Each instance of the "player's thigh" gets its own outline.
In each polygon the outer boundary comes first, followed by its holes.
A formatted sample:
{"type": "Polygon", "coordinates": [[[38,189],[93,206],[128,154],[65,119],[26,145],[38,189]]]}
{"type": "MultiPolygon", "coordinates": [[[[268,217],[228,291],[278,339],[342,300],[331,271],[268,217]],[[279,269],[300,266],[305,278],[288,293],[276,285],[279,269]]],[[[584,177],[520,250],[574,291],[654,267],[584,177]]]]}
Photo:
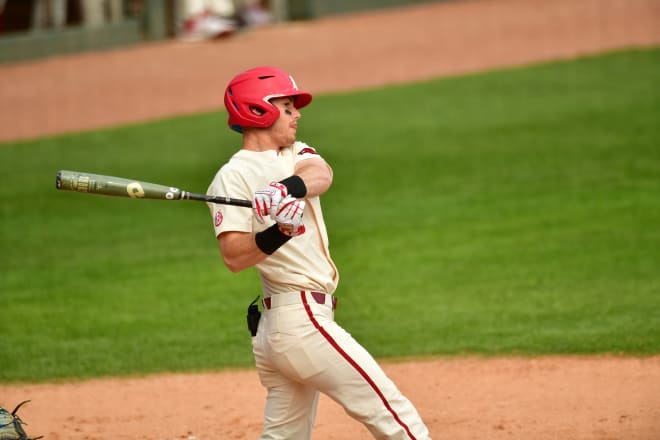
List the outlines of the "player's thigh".
{"type": "Polygon", "coordinates": [[[323,372],[310,379],[313,386],[345,406],[353,406],[357,400],[370,400],[375,398],[380,400],[382,394],[386,399],[388,395],[399,393],[396,387],[387,376],[372,355],[344,329],[333,321],[319,320],[320,334],[322,342],[316,352],[326,362],[326,367],[323,372]]]}
{"type": "Polygon", "coordinates": [[[269,384],[264,415],[264,428],[260,439],[310,439],[318,404],[319,393],[312,388],[289,380],[282,375],[278,377],[267,373],[261,380],[269,384]]]}

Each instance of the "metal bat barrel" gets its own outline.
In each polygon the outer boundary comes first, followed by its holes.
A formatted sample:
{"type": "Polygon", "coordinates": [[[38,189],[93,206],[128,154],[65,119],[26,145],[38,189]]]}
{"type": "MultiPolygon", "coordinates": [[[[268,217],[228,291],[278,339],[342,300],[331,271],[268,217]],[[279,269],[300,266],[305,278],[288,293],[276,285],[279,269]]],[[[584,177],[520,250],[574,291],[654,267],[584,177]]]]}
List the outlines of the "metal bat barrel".
{"type": "Polygon", "coordinates": [[[167,200],[177,200],[181,199],[184,192],[176,188],[158,184],[128,179],[124,178],[72,171],[65,170],[61,170],[57,172],[56,185],[57,189],[71,191],[134,198],[160,199],[167,200]]]}
{"type": "Polygon", "coordinates": [[[56,177],[56,188],[62,190],[122,197],[167,200],[192,200],[246,207],[252,207],[252,202],[248,200],[219,196],[192,193],[173,187],[147,182],[134,180],[113,176],[109,176],[75,171],[59,170],[56,177]]]}

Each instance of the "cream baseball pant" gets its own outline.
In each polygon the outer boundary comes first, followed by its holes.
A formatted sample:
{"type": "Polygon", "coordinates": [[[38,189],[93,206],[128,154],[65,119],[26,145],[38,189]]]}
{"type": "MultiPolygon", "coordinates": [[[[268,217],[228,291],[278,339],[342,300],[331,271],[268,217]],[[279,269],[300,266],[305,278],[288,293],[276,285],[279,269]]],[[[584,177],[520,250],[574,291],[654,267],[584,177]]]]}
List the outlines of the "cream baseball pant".
{"type": "Polygon", "coordinates": [[[331,296],[308,292],[296,292],[276,295],[269,299],[260,320],[257,335],[251,340],[261,384],[268,390],[261,440],[305,440],[311,437],[320,391],[341,405],[348,414],[365,425],[376,439],[430,440],[428,431],[413,405],[401,393],[369,353],[335,322],[331,296]]]}

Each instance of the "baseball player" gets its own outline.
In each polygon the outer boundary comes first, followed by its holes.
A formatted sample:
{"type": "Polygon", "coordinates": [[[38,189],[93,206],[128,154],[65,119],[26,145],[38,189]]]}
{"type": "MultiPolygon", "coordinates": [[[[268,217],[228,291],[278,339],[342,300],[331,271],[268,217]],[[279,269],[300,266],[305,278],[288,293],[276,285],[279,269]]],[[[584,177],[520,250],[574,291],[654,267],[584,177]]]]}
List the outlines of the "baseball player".
{"type": "Polygon", "coordinates": [[[334,294],[339,278],[337,269],[330,256],[327,233],[319,197],[329,189],[333,179],[332,170],[315,149],[295,139],[301,109],[311,103],[312,95],[299,89],[291,76],[275,67],[258,67],[241,73],[232,79],[226,88],[224,100],[229,116],[229,127],[242,134],[242,148],[219,170],[208,189],[208,194],[224,194],[253,200],[253,210],[233,206],[209,204],[220,251],[227,267],[234,272],[255,266],[260,275],[263,289],[263,313],[253,333],[252,346],[260,381],[268,391],[261,439],[310,439],[320,391],[342,405],[348,414],[365,425],[376,439],[430,439],[428,430],[411,402],[405,398],[368,352],[332,319],[337,302],[334,294]]]}

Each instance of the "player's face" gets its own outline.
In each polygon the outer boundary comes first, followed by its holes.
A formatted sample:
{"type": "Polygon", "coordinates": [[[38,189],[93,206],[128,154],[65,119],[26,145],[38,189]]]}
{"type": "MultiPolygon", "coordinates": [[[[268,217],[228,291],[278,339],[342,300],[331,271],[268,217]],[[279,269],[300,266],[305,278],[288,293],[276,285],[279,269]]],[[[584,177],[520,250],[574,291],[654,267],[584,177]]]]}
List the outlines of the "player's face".
{"type": "Polygon", "coordinates": [[[298,121],[301,117],[301,114],[295,106],[293,98],[288,97],[283,98],[275,98],[270,102],[280,110],[280,116],[271,128],[271,133],[279,146],[288,146],[295,142],[298,123],[298,121]]]}

